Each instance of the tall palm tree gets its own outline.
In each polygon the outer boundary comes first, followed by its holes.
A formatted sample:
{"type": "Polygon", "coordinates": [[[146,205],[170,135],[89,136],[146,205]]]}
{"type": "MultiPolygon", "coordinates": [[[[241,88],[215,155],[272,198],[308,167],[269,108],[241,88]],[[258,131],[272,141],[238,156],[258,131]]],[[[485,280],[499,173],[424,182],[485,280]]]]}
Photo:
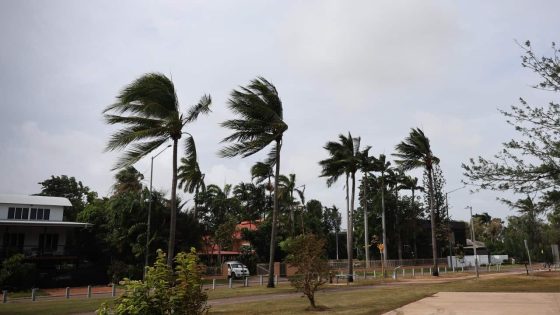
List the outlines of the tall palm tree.
{"type": "Polygon", "coordinates": [[[295,190],[296,184],[296,174],[289,174],[289,176],[281,175],[279,179],[282,189],[287,195],[288,203],[290,214],[291,233],[292,237],[295,235],[295,223],[294,212],[295,200],[293,194],[295,190]]]}
{"type": "Polygon", "coordinates": [[[361,150],[359,158],[360,163],[359,167],[363,174],[364,192],[364,202],[363,206],[364,224],[364,248],[365,252],[366,268],[368,268],[370,259],[369,252],[370,252],[369,247],[370,242],[369,242],[368,219],[367,201],[368,189],[368,174],[374,170],[374,167],[377,162],[374,156],[369,156],[370,145],[362,151],[361,150]]]}
{"type": "Polygon", "coordinates": [[[393,155],[400,159],[395,162],[400,165],[402,169],[406,171],[418,168],[423,168],[427,171],[428,177],[429,205],[430,212],[432,244],[433,268],[433,275],[438,277],[437,264],[436,221],[435,223],[433,173],[434,164],[439,164],[439,158],[433,155],[431,148],[429,139],[425,135],[423,131],[419,128],[413,128],[407,138],[403,141],[395,146],[396,153],[393,155]]]}
{"type": "Polygon", "coordinates": [[[399,194],[398,194],[400,190],[404,189],[403,182],[407,179],[402,169],[396,168],[393,172],[391,180],[392,182],[392,188],[395,194],[395,198],[396,202],[395,207],[395,229],[397,240],[397,253],[399,261],[399,264],[402,264],[402,232],[401,234],[402,229],[400,220],[401,214],[399,211],[399,194]]]}
{"type": "Polygon", "coordinates": [[[386,175],[391,172],[391,163],[386,160],[386,156],[384,154],[380,154],[379,158],[376,159],[376,163],[374,167],[375,171],[381,173],[381,176],[379,176],[379,180],[381,185],[381,194],[382,216],[382,231],[383,253],[383,266],[386,266],[387,254],[387,249],[386,226],[386,218],[385,199],[384,194],[386,186],[386,175]]]}
{"type": "Polygon", "coordinates": [[[198,202],[201,200],[199,195],[201,188],[203,192],[205,188],[205,183],[204,181],[205,175],[201,172],[197,157],[196,145],[193,137],[190,134],[185,141],[185,157],[181,158],[181,165],[178,169],[178,173],[179,189],[184,187],[184,191],[192,194],[194,191],[194,216],[195,220],[198,220],[198,216],[197,212],[198,208],[198,202]]]}
{"type": "Polygon", "coordinates": [[[123,127],[111,136],[106,148],[109,151],[126,149],[125,153],[117,162],[113,170],[123,168],[131,165],[158,148],[170,139],[173,143],[173,152],[170,227],[167,262],[171,266],[174,256],[177,208],[177,198],[176,194],[177,182],[177,157],[178,143],[182,135],[185,125],[196,120],[200,114],[207,114],[210,110],[211,99],[209,95],[204,95],[197,104],[191,107],[185,115],[181,114],[179,103],[173,82],[163,74],[157,73],[148,73],[137,79],[122,90],[117,97],[117,102],[106,107],[103,112],[105,120],[109,125],[117,124],[123,127]]]}
{"type": "Polygon", "coordinates": [[[348,264],[348,281],[353,283],[353,224],[352,217],[354,206],[355,184],[355,174],[359,168],[360,164],[359,145],[360,147],[360,138],[353,138],[349,132],[347,137],[341,134],[339,136],[339,142],[330,141],[324,147],[328,152],[330,157],[319,162],[322,168],[321,177],[327,177],[327,184],[329,187],[338,180],[341,175],[345,174],[346,178],[347,223],[347,242],[348,264]],[[349,191],[349,182],[350,178],[352,182],[351,195],[349,191]]]}
{"type": "Polygon", "coordinates": [[[274,85],[261,76],[251,81],[249,85],[232,91],[231,96],[228,102],[229,108],[240,118],[224,121],[222,126],[232,130],[232,134],[221,141],[234,143],[223,148],[219,153],[223,157],[231,158],[237,156],[248,157],[262,150],[271,144],[273,145],[268,157],[269,165],[275,165],[274,197],[270,249],[268,287],[274,288],[274,263],[276,242],[278,207],[278,181],[280,169],[280,156],[283,133],[288,129],[288,125],[283,121],[283,107],[277,91],[274,85]]]}
{"type": "MultiPolygon", "coordinates": [[[[266,162],[258,162],[253,165],[250,170],[251,174],[252,180],[254,180],[256,184],[261,184],[266,180],[265,188],[269,194],[267,202],[267,209],[269,209],[272,202],[272,192],[274,188],[270,179],[274,177],[274,166],[269,163],[265,161],[266,162]]],[[[269,211],[265,211],[265,213],[269,211]]]]}

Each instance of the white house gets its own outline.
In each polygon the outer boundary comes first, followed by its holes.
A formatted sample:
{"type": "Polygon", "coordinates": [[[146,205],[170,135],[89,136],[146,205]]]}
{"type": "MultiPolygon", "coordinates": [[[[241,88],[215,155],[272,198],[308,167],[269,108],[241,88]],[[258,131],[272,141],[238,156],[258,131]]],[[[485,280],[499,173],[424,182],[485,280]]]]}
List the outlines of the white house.
{"type": "Polygon", "coordinates": [[[92,224],[87,223],[63,221],[64,207],[72,207],[68,198],[56,197],[17,195],[6,195],[0,194],[0,254],[5,257],[18,252],[30,257],[65,256],[69,255],[67,246],[76,228],[86,228],[92,224]]]}

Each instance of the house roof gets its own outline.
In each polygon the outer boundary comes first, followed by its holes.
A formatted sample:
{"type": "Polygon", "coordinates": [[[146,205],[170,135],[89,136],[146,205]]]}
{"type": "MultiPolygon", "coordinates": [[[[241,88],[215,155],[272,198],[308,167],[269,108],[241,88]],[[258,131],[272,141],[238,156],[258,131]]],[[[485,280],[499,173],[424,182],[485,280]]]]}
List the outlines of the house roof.
{"type": "Polygon", "coordinates": [[[93,225],[89,223],[78,222],[56,221],[42,221],[20,220],[0,220],[0,226],[11,226],[34,227],[89,227],[93,225]]]}
{"type": "Polygon", "coordinates": [[[37,205],[38,206],[66,206],[71,207],[72,205],[68,199],[63,197],[38,196],[22,195],[18,195],[0,194],[0,204],[28,205],[29,206],[37,205]]]}

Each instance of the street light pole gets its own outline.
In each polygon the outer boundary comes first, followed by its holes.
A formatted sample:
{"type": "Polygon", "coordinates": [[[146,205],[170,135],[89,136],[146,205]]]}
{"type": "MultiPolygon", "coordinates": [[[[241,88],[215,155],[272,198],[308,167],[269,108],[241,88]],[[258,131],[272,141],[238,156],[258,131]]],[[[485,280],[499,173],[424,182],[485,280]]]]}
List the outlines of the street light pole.
{"type": "Polygon", "coordinates": [[[150,177],[149,196],[148,218],[147,221],[146,243],[145,248],[145,259],[144,278],[145,280],[146,272],[146,268],[148,267],[149,259],[149,249],[150,235],[151,217],[152,201],[153,197],[152,192],[153,167],[153,160],[167,149],[173,145],[168,145],[158,153],[155,155],[151,157],[150,177]]]}
{"type": "Polygon", "coordinates": [[[446,209],[448,222],[449,234],[448,239],[449,237],[449,256],[450,266],[453,271],[452,247],[451,234],[453,233],[451,227],[451,221],[449,217],[449,215],[448,194],[452,193],[459,190],[466,188],[466,186],[462,186],[464,187],[457,188],[453,190],[446,192],[445,195],[446,209]]]}
{"type": "Polygon", "coordinates": [[[474,253],[475,259],[475,263],[476,277],[479,278],[478,259],[476,248],[476,243],[474,229],[474,222],[472,212],[472,207],[470,206],[467,207],[470,209],[471,223],[471,230],[472,242],[474,253]]]}

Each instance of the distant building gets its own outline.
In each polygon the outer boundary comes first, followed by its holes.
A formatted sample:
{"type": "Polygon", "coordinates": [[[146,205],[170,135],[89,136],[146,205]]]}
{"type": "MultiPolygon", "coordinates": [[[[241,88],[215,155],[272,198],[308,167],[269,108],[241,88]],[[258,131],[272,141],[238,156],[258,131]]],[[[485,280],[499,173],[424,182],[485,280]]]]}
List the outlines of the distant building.
{"type": "Polygon", "coordinates": [[[243,221],[236,225],[235,231],[232,236],[232,244],[231,249],[227,250],[222,249],[218,244],[216,244],[212,237],[208,235],[203,237],[202,241],[203,245],[202,249],[199,255],[203,257],[206,260],[211,261],[215,261],[218,256],[221,256],[222,261],[230,260],[236,258],[241,252],[241,248],[245,246],[251,247],[251,243],[243,239],[242,231],[246,229],[251,231],[255,231],[258,229],[258,225],[261,221],[243,221]]]}
{"type": "Polygon", "coordinates": [[[8,195],[0,194],[0,260],[17,253],[21,253],[31,260],[47,260],[72,258],[73,254],[72,249],[68,245],[76,229],[86,228],[92,225],[88,223],[63,221],[64,208],[73,206],[67,198],[42,196],[8,195]]]}

